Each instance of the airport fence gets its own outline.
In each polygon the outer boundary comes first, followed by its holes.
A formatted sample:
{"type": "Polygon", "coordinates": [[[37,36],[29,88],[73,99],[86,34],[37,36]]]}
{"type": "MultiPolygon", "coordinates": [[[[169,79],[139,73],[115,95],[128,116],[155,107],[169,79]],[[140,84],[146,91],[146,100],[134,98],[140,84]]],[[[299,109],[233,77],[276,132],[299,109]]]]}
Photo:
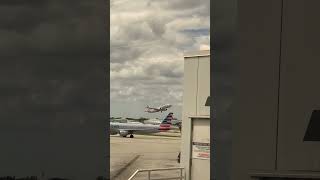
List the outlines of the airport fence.
{"type": "Polygon", "coordinates": [[[143,177],[145,178],[146,176],[148,177],[147,180],[175,180],[180,179],[178,180],[183,180],[185,179],[184,172],[184,168],[182,167],[174,167],[170,168],[162,168],[144,169],[139,169],[135,171],[136,172],[132,174],[128,180],[137,180],[139,174],[141,176],[138,178],[141,178],[142,173],[144,173],[143,177]],[[166,171],[178,171],[178,173],[174,173],[174,176],[172,177],[168,176],[164,177],[160,177],[163,175],[157,174],[155,175],[159,176],[154,178],[152,176],[152,172],[163,172],[166,171]]]}

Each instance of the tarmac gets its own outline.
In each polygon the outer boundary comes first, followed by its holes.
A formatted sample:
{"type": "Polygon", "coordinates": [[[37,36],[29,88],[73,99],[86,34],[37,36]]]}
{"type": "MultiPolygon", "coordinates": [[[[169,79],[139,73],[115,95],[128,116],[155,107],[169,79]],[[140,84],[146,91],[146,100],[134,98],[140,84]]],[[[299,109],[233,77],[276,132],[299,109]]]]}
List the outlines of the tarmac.
{"type": "MultiPolygon", "coordinates": [[[[138,169],[162,168],[179,167],[181,165],[177,162],[177,158],[179,151],[180,153],[181,145],[180,133],[157,133],[159,134],[147,135],[134,135],[134,138],[124,138],[117,135],[110,135],[110,174],[111,180],[126,180],[138,169]]],[[[172,176],[178,176],[180,172],[177,170],[170,170],[172,171],[154,172],[151,173],[151,177],[156,178],[172,176]]],[[[141,173],[135,180],[143,179],[147,179],[147,174],[141,173]]]]}

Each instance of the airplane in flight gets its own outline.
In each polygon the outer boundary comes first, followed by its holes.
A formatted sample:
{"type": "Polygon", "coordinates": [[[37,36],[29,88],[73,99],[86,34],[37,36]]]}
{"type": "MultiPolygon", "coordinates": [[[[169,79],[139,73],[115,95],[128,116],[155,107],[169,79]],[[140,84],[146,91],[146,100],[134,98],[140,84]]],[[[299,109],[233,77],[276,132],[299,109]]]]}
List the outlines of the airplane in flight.
{"type": "Polygon", "coordinates": [[[169,104],[164,104],[166,105],[163,105],[157,108],[155,108],[147,106],[145,112],[152,113],[158,112],[161,111],[159,112],[165,111],[169,108],[173,106],[169,104]]]}
{"type": "Polygon", "coordinates": [[[134,138],[134,135],[132,134],[146,134],[162,132],[167,131],[171,129],[171,122],[173,118],[173,113],[169,113],[161,123],[160,125],[145,124],[135,123],[120,123],[110,122],[110,134],[114,135],[117,134],[118,134],[123,137],[127,137],[127,135],[130,135],[130,138],[134,138]]]}

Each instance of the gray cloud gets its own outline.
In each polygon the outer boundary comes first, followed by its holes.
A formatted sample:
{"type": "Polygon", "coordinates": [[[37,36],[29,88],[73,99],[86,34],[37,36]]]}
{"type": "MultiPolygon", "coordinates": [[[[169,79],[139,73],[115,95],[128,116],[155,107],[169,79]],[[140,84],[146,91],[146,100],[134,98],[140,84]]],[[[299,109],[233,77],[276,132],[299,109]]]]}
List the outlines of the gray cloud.
{"type": "Polygon", "coordinates": [[[111,63],[121,63],[135,59],[141,56],[143,52],[143,50],[139,49],[132,48],[127,46],[123,46],[119,48],[120,47],[115,46],[115,48],[113,48],[111,47],[110,57],[111,63]]]}
{"type": "Polygon", "coordinates": [[[165,33],[165,20],[160,18],[154,17],[155,18],[150,18],[148,21],[148,25],[149,25],[154,34],[160,37],[165,33]]]}
{"type": "Polygon", "coordinates": [[[181,10],[195,9],[201,7],[210,7],[210,1],[206,0],[200,0],[196,1],[192,0],[150,0],[151,3],[155,3],[158,5],[162,5],[162,7],[167,8],[169,8],[176,11],[181,10]]]}
{"type": "Polygon", "coordinates": [[[139,117],[143,114],[144,105],[148,104],[156,106],[165,103],[170,103],[174,105],[173,110],[177,111],[176,116],[180,117],[181,113],[183,74],[183,55],[184,51],[197,50],[210,45],[209,31],[210,27],[209,7],[210,1],[206,0],[197,1],[191,0],[138,0],[134,1],[124,0],[113,0],[111,8],[111,64],[110,68],[111,88],[111,114],[118,117],[122,114],[128,114],[139,117]],[[141,111],[132,111],[128,108],[124,109],[126,103],[138,106],[141,111]]]}

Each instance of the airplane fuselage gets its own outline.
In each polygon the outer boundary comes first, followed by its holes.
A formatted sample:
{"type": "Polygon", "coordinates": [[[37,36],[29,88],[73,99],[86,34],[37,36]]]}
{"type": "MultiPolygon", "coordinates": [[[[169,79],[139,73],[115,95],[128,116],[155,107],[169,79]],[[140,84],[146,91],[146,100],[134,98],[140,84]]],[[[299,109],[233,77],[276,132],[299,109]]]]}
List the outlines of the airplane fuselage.
{"type": "Polygon", "coordinates": [[[169,113],[162,121],[159,125],[146,124],[136,123],[126,123],[110,122],[110,134],[120,134],[120,136],[127,137],[125,136],[130,135],[130,138],[134,138],[133,134],[144,134],[155,133],[170,130],[171,128],[171,121],[173,118],[173,113],[169,113]]]}
{"type": "Polygon", "coordinates": [[[131,131],[143,133],[153,133],[160,132],[159,127],[159,125],[144,124],[126,123],[110,123],[110,127],[111,131],[121,131],[119,130],[129,131],[130,134],[130,130],[131,131]]]}
{"type": "Polygon", "coordinates": [[[157,108],[147,107],[147,110],[145,112],[153,113],[158,112],[168,111],[166,110],[171,107],[173,106],[169,104],[167,104],[162,106],[161,106],[157,108]]]}
{"type": "Polygon", "coordinates": [[[111,122],[110,125],[110,134],[113,135],[118,134],[121,136],[125,137],[129,134],[132,138],[133,136],[133,134],[149,134],[167,131],[172,128],[169,126],[171,125],[160,125],[144,124],[126,123],[117,123],[111,122]]]}

